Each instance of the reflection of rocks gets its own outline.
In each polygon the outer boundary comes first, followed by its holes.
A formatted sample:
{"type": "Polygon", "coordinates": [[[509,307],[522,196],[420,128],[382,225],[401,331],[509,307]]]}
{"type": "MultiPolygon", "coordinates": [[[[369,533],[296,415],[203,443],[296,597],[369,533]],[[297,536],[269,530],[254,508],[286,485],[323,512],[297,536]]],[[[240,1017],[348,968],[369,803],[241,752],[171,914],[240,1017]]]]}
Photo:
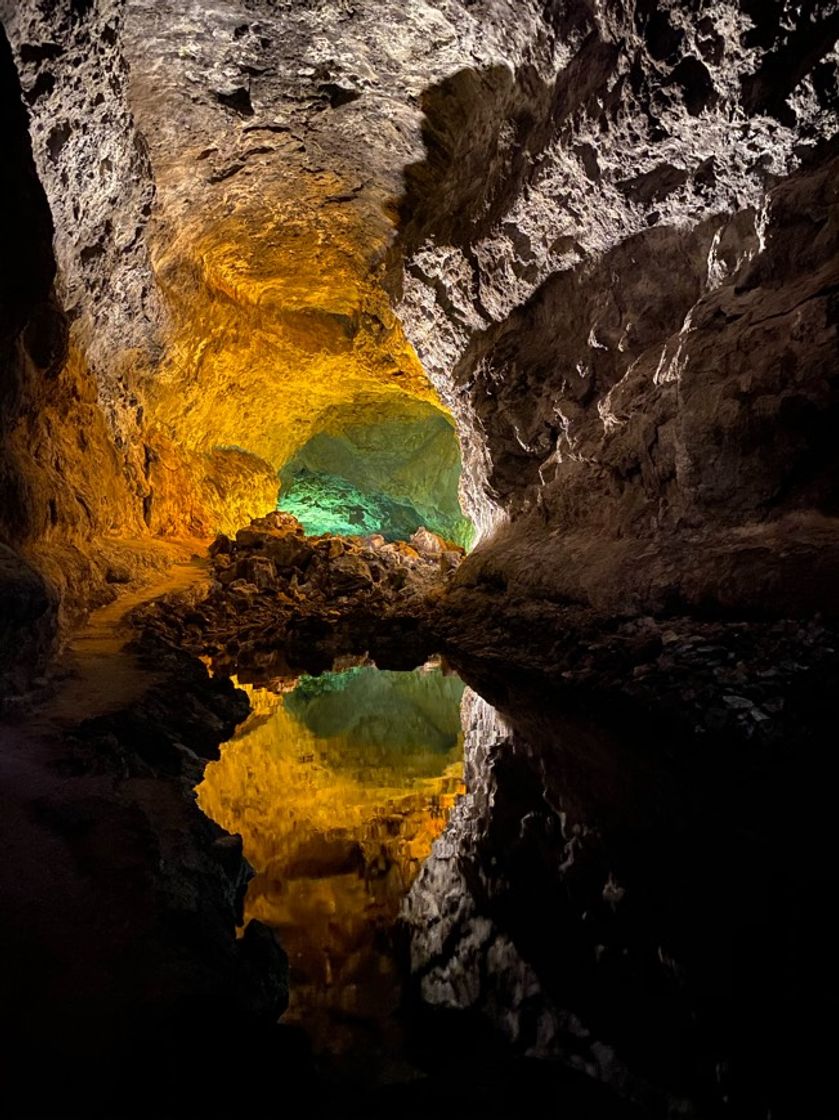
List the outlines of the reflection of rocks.
{"type": "Polygon", "coordinates": [[[830,902],[838,885],[831,857],[831,794],[816,780],[829,722],[823,711],[820,733],[768,741],[748,732],[738,707],[724,732],[694,734],[640,709],[600,710],[597,718],[568,715],[544,681],[483,676],[480,687],[500,708],[508,728],[488,727],[485,705],[470,709],[466,743],[467,793],[410,892],[403,915],[409,935],[415,1006],[426,1015],[454,1014],[465,1020],[457,1036],[488,1022],[518,1054],[559,1059],[605,1082],[654,1115],[716,1116],[726,1100],[736,1116],[799,1116],[821,1099],[830,1059],[825,1042],[802,1027],[828,1017],[831,964],[813,951],[812,930],[832,943],[836,930],[830,902]]]}
{"type": "MultiPolygon", "coordinates": [[[[496,782],[496,760],[511,747],[508,730],[495,711],[476,694],[467,690],[462,707],[466,732],[466,795],[458,802],[442,837],[436,843],[403,907],[403,919],[410,933],[410,962],[418,999],[431,1008],[476,1012],[488,1018],[511,1044],[533,1058],[566,1055],[568,1037],[589,1038],[574,1016],[557,1008],[513,940],[497,924],[490,901],[510,888],[503,876],[497,880],[482,864],[486,825],[492,818],[493,806],[505,796],[496,782]]],[[[521,819],[519,840],[536,820],[533,811],[521,819]]]]}
{"type": "Polygon", "coordinates": [[[678,725],[683,733],[782,743],[792,737],[804,740],[820,728],[827,715],[826,707],[839,679],[839,626],[831,620],[698,619],[681,616],[608,619],[592,611],[546,601],[514,602],[503,615],[494,610],[492,598],[454,594],[434,615],[432,626],[440,649],[449,650],[458,662],[491,665],[497,677],[512,667],[549,676],[554,692],[565,695],[568,705],[657,710],[659,718],[678,725]]]}
{"type": "Polygon", "coordinates": [[[249,688],[254,713],[222,751],[221,760],[208,766],[199,791],[200,807],[216,822],[243,836],[245,854],[257,873],[248,890],[245,913],[277,930],[291,962],[291,1005],[285,1021],[304,1026],[323,1062],[353,1060],[355,1076],[362,1069],[377,1081],[402,1048],[397,1013],[401,982],[391,934],[401,902],[462,788],[461,742],[458,706],[462,683],[437,671],[395,674],[368,668],[301,681],[296,690],[279,695],[249,688]]]}
{"type": "Polygon", "coordinates": [[[433,650],[423,627],[432,605],[463,555],[462,549],[421,528],[409,542],[387,542],[379,534],[364,538],[330,536],[308,538],[294,516],[276,511],[238,531],[234,540],[222,534],[211,547],[216,583],[208,596],[196,604],[189,595],[172,597],[144,608],[136,618],[150,629],[191,650],[212,655],[216,667],[253,677],[281,675],[283,656],[290,668],[318,670],[330,667],[337,656],[347,653],[367,653],[396,668],[410,668],[423,662],[433,650]]]}

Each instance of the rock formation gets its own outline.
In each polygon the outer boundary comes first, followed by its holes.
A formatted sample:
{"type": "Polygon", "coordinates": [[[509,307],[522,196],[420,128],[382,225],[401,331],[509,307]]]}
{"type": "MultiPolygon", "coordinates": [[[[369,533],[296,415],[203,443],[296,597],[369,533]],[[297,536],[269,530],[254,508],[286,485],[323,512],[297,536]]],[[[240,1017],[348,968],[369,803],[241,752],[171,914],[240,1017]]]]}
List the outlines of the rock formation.
{"type": "Polygon", "coordinates": [[[276,511],[239,530],[234,541],[222,533],[210,547],[214,576],[209,594],[201,587],[152,602],[134,613],[133,622],[173,646],[212,658],[213,669],[254,683],[301,672],[323,672],[344,655],[370,656],[379,667],[408,669],[424,662],[434,651],[435,636],[430,626],[444,590],[461,561],[464,550],[421,528],[409,541],[386,542],[380,534],[361,538],[330,535],[307,537],[294,517],[276,511]]]}
{"type": "MultiPolygon", "coordinates": [[[[59,681],[53,656],[87,612],[214,540],[210,586],[138,611],[134,621],[201,694],[207,680],[182,650],[211,656],[217,670],[269,677],[277,655],[320,669],[344,652],[398,666],[443,649],[496,696],[498,669],[534,672],[577,711],[657,715],[693,745],[714,741],[750,763],[795,741],[808,757],[826,724],[824,696],[834,688],[839,554],[837,427],[839,9],[828,0],[259,0],[0,0],[0,120],[5,266],[0,283],[0,696],[7,712],[24,713],[59,681]],[[425,524],[412,545],[379,537],[311,539],[275,510],[304,470],[327,480],[333,505],[356,488],[379,516],[425,524]],[[453,497],[458,475],[452,429],[461,453],[461,509],[477,528],[477,546],[464,559],[427,529],[467,542],[453,497]],[[441,432],[441,453],[408,455],[419,419],[441,432]]],[[[188,795],[174,817],[202,849],[191,793],[196,738],[206,758],[228,732],[212,705],[192,726],[146,737],[130,716],[78,710],[75,729],[32,720],[44,774],[68,765],[67,743],[91,733],[108,783],[134,780],[134,754],[152,787],[188,795]]],[[[229,1008],[270,1006],[253,961],[273,951],[251,934],[252,964],[235,964],[232,905],[213,873],[206,880],[229,1008]]],[[[707,1064],[682,1082],[673,1070],[614,1075],[588,1053],[580,1063],[616,1086],[656,1084],[653,1107],[726,1096],[707,1064]]],[[[604,991],[600,1005],[553,1000],[559,1018],[587,1009],[590,1039],[633,1048],[604,991]]],[[[451,833],[473,870],[464,807],[451,833]]],[[[505,994],[483,1010],[519,1031],[505,994]]],[[[482,962],[513,961],[509,929],[482,962]]],[[[154,718],[178,721],[171,680],[154,718]]],[[[476,788],[490,788],[489,760],[475,747],[476,788]]],[[[521,773],[539,774],[537,733],[521,773]]],[[[168,930],[166,911],[164,883],[151,910],[168,930]]],[[[546,814],[567,828],[565,803],[546,814]]],[[[440,960],[433,991],[448,991],[440,960]]]]}
{"type": "MultiPolygon", "coordinates": [[[[317,429],[326,408],[357,424],[376,401],[439,395],[456,420],[465,463],[464,495],[470,514],[490,537],[464,569],[462,580],[484,585],[502,571],[511,591],[649,612],[671,602],[742,607],[782,586],[806,611],[827,588],[800,572],[832,566],[834,504],[831,443],[834,385],[836,14],[830,3],[813,0],[799,9],[724,0],[695,9],[679,3],[468,4],[413,2],[391,26],[376,4],[221,5],[118,2],[52,5],[31,0],[4,12],[31,124],[35,162],[55,221],[59,300],[70,319],[70,356],[58,380],[75,398],[50,429],[57,445],[81,425],[100,472],[97,494],[48,475],[34,537],[48,536],[52,508],[61,536],[144,531],[200,535],[234,528],[272,507],[276,473],[317,429]]],[[[71,448],[61,473],[73,479],[71,448]]]]}

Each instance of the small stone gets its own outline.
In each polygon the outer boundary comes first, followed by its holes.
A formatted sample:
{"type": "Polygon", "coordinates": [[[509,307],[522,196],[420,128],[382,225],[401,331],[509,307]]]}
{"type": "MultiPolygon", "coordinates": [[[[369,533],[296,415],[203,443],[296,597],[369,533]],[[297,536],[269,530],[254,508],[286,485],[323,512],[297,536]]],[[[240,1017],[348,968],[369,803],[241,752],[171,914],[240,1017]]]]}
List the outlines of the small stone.
{"type": "Polygon", "coordinates": [[[742,696],[734,694],[728,694],[723,697],[723,702],[730,708],[736,710],[746,710],[751,709],[754,705],[750,700],[742,696]]]}

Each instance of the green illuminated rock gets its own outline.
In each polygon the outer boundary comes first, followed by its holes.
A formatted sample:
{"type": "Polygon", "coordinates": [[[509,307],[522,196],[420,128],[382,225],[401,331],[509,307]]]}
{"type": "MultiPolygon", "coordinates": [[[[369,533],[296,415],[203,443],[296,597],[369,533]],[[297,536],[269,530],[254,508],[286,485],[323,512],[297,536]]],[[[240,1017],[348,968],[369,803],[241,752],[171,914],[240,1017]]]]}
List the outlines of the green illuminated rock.
{"type": "Polygon", "coordinates": [[[456,437],[449,421],[437,408],[407,399],[373,423],[353,424],[346,410],[324,418],[325,430],[313,437],[282,470],[278,508],[295,515],[310,535],[325,533],[361,535],[380,532],[389,540],[406,539],[422,525],[466,547],[472,539],[472,525],[462,514],[459,504],[460,453],[456,437]]]}

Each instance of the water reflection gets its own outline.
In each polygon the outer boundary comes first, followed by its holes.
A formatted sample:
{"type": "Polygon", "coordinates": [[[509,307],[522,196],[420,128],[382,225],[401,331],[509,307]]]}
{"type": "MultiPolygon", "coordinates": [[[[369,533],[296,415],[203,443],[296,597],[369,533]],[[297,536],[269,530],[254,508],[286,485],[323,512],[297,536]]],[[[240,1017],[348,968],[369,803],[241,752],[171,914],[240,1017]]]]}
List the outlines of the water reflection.
{"type": "MultiPolygon", "coordinates": [[[[482,696],[467,691],[464,705],[466,793],[409,892],[403,912],[410,948],[414,1015],[427,1069],[447,1068],[451,1055],[478,1080],[512,1055],[578,1071],[653,1117],[791,1117],[828,1115],[808,1102],[824,1097],[829,1062],[819,1037],[799,1026],[827,1020],[834,991],[832,964],[813,950],[815,931],[835,931],[832,788],[813,780],[824,741],[804,734],[770,753],[757,739],[691,737],[654,710],[572,704],[554,681],[495,675],[489,667],[470,665],[461,670],[482,696]]],[[[598,1120],[613,1113],[596,1103],[598,1120]]]]}
{"type": "Polygon", "coordinates": [[[401,991],[393,946],[393,927],[403,899],[463,788],[460,707],[463,686],[459,679],[429,665],[413,672],[387,672],[365,667],[288,682],[285,693],[249,688],[253,713],[208,769],[198,792],[201,808],[229,831],[242,834],[245,854],[257,873],[246,898],[246,920],[256,917],[277,929],[291,963],[291,1004],[284,1021],[303,1025],[317,1050],[346,1061],[356,1075],[399,1076],[393,1056],[400,1050],[396,1014],[401,991]]]}

